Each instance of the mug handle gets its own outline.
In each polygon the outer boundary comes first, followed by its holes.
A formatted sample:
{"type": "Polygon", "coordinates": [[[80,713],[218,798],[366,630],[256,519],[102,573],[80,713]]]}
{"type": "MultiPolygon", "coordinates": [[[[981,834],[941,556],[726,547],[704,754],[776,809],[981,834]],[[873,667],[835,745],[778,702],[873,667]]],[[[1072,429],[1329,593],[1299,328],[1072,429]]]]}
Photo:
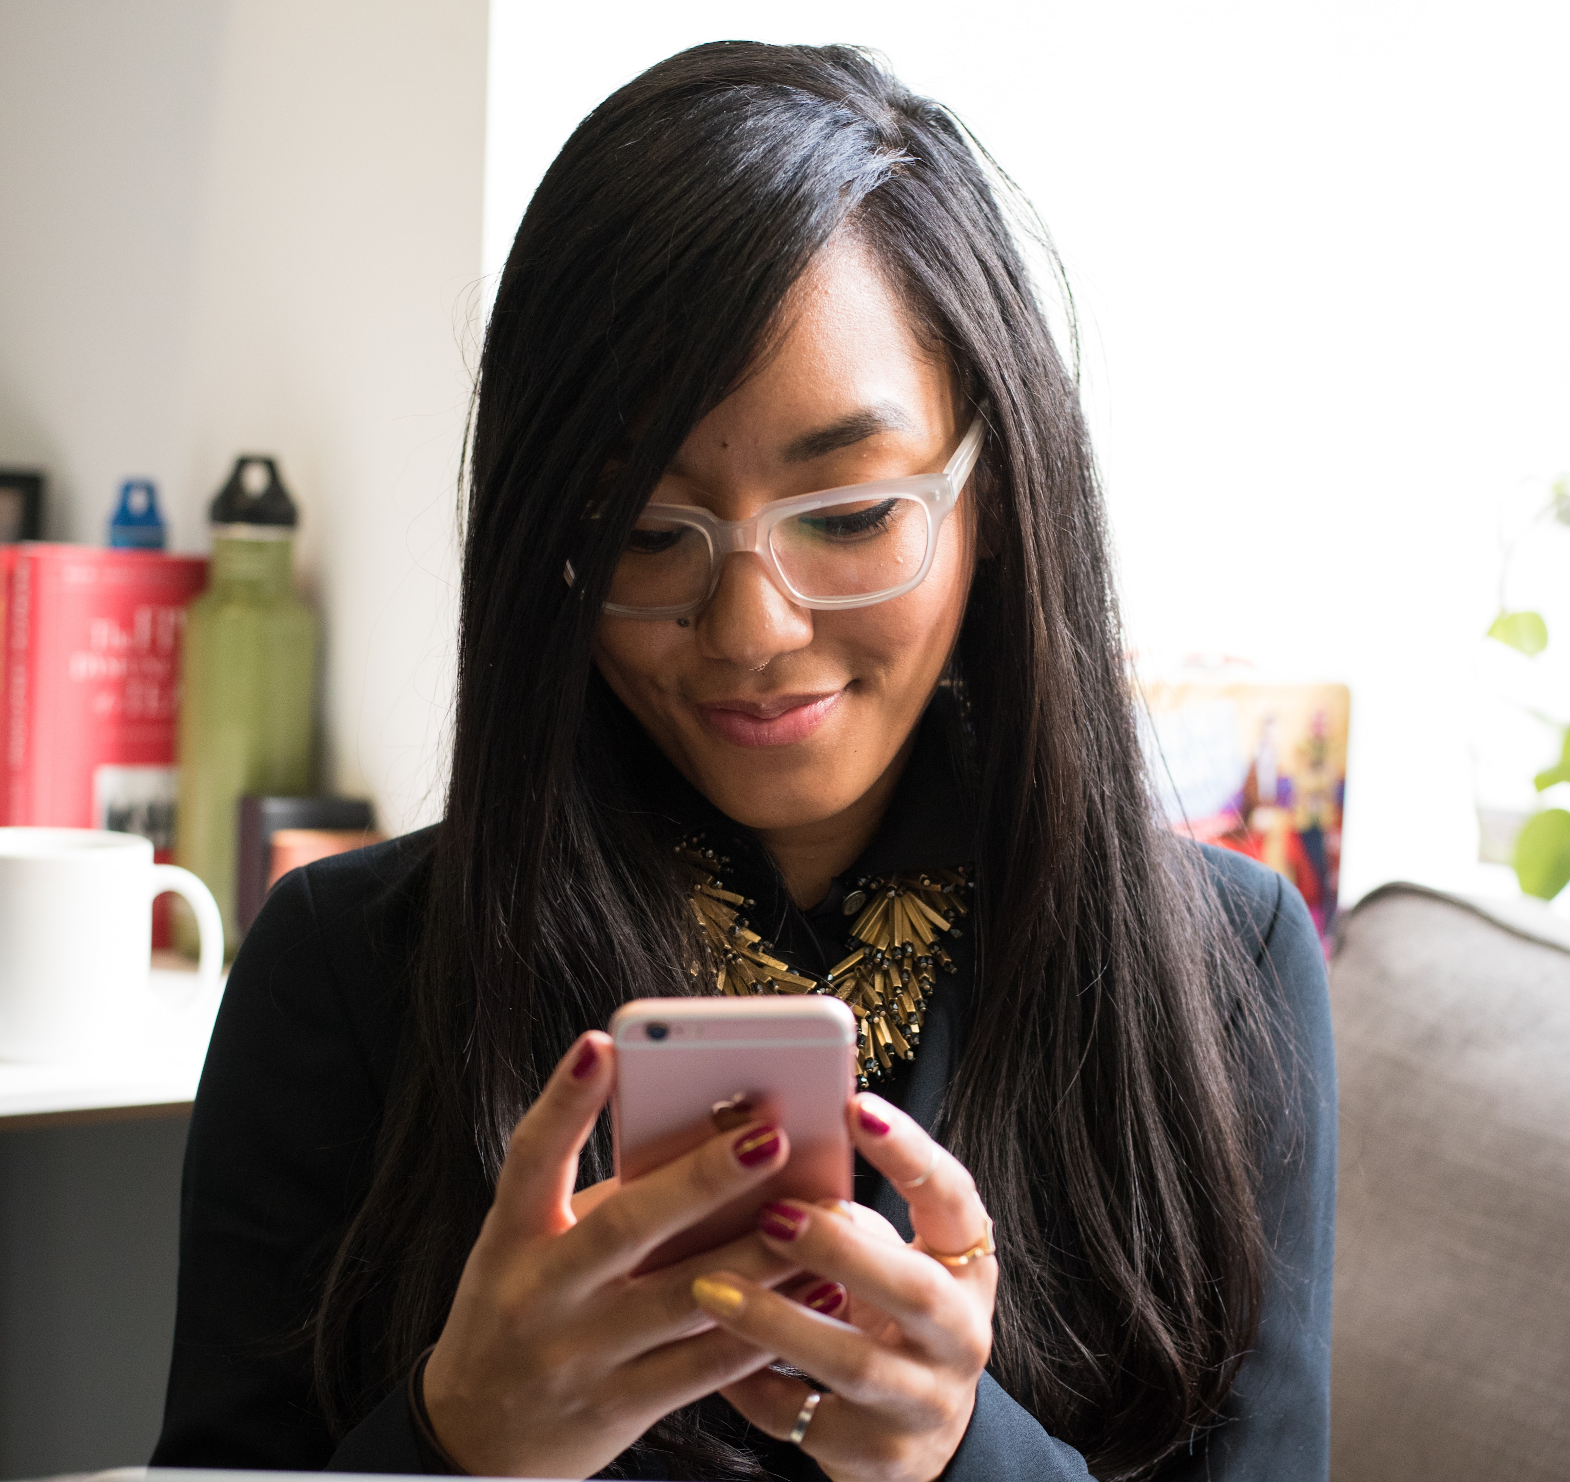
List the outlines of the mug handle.
{"type": "Polygon", "coordinates": [[[200,878],[188,870],[175,865],[156,863],[152,867],[150,899],[165,892],[178,893],[192,908],[198,925],[200,946],[197,989],[189,1007],[204,1002],[218,989],[222,972],[224,952],[224,936],[220,910],[212,893],[200,878]]]}

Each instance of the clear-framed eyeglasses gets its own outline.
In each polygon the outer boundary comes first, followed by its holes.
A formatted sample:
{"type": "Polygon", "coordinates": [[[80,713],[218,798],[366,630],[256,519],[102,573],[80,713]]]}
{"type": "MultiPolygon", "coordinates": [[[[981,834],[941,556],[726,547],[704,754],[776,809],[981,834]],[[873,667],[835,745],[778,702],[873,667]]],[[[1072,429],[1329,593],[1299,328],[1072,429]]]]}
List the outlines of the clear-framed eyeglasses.
{"type": "Polygon", "coordinates": [[[774,583],[798,605],[813,609],[846,609],[883,602],[911,591],[925,578],[932,565],[942,523],[953,510],[977,460],[986,428],[978,415],[942,472],[851,485],[777,500],[749,521],[724,521],[698,506],[651,504],[644,508],[620,555],[604,611],[618,616],[652,619],[684,618],[697,612],[713,597],[725,558],[741,552],[758,556],[774,583]]]}

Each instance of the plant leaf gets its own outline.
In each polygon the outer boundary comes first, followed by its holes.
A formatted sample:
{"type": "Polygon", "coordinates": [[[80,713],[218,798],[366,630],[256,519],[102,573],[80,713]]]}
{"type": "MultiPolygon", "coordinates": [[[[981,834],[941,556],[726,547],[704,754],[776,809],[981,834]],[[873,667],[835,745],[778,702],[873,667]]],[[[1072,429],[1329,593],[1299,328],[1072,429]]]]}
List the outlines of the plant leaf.
{"type": "Polygon", "coordinates": [[[1552,809],[1534,814],[1523,827],[1516,841],[1514,865],[1522,890],[1527,894],[1546,900],[1554,898],[1570,881],[1570,810],[1552,809]]]}
{"type": "Polygon", "coordinates": [[[1540,792],[1561,782],[1570,782],[1570,727],[1566,727],[1561,757],[1556,765],[1536,774],[1534,781],[1536,789],[1540,792]]]}
{"type": "Polygon", "coordinates": [[[1557,479],[1552,486],[1552,507],[1554,518],[1561,524],[1570,525],[1570,474],[1566,474],[1557,479]]]}
{"type": "Polygon", "coordinates": [[[1530,657],[1541,653],[1547,645],[1548,637],[1546,624],[1540,615],[1533,611],[1500,612],[1488,630],[1487,636],[1503,643],[1530,657]]]}

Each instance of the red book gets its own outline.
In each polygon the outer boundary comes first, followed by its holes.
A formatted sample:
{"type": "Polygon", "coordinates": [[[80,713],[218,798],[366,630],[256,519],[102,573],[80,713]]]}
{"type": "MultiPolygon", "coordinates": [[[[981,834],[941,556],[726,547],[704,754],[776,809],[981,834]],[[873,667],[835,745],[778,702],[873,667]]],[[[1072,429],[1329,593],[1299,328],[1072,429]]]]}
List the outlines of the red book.
{"type": "Polygon", "coordinates": [[[18,546],[13,543],[0,544],[0,827],[9,823],[9,794],[6,755],[9,732],[8,677],[9,668],[8,613],[11,604],[12,582],[18,546]]]}
{"type": "Polygon", "coordinates": [[[176,747],[180,647],[187,605],[207,584],[207,560],[155,552],[34,543],[11,547],[4,605],[4,820],[7,824],[109,828],[150,837],[158,860],[171,860],[177,794],[176,747]]]}

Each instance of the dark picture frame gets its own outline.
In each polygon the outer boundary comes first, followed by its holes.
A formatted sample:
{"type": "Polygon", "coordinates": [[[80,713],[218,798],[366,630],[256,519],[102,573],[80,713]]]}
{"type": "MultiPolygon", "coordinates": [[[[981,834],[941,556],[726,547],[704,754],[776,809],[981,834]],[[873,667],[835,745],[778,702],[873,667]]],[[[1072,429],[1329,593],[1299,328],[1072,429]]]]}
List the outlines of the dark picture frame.
{"type": "Polygon", "coordinates": [[[41,539],[45,477],[42,471],[0,467],[0,544],[41,539]]]}

